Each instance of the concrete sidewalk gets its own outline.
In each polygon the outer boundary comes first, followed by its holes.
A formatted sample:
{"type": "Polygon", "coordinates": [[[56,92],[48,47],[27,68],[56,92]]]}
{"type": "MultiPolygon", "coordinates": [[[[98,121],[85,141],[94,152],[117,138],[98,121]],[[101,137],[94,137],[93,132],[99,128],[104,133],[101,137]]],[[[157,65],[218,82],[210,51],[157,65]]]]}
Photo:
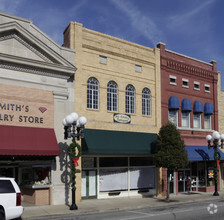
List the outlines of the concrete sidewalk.
{"type": "Polygon", "coordinates": [[[65,205],[37,206],[33,206],[25,207],[22,217],[23,220],[34,220],[42,219],[51,218],[62,215],[67,217],[77,215],[89,214],[94,213],[109,212],[125,210],[137,209],[149,207],[170,206],[170,205],[201,201],[209,200],[224,199],[224,194],[222,191],[219,196],[213,196],[212,193],[188,193],[180,194],[176,196],[171,195],[168,203],[165,199],[161,197],[160,198],[156,197],[144,198],[134,197],[122,198],[104,199],[100,199],[84,200],[78,204],[78,210],[69,210],[69,207],[65,205]]]}

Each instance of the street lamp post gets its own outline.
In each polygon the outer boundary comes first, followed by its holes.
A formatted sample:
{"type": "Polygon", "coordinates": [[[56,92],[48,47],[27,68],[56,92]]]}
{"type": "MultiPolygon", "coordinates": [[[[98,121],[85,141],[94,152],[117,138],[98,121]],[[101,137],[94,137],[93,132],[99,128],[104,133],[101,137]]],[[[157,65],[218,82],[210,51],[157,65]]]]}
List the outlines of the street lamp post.
{"type": "Polygon", "coordinates": [[[75,202],[75,194],[76,188],[75,184],[76,184],[75,180],[76,176],[76,166],[78,166],[78,160],[81,155],[81,148],[79,144],[78,143],[77,144],[75,139],[79,140],[83,138],[84,138],[84,134],[85,124],[87,123],[87,119],[86,118],[82,116],[79,118],[77,113],[74,112],[69,115],[63,120],[64,130],[64,139],[72,138],[72,145],[71,143],[67,150],[70,158],[71,160],[71,179],[72,185],[71,183],[72,191],[72,205],[70,206],[70,210],[77,210],[78,208],[75,202]]]}
{"type": "Polygon", "coordinates": [[[221,134],[220,136],[219,132],[215,131],[214,131],[212,135],[213,136],[209,135],[208,136],[207,134],[206,139],[208,143],[208,149],[210,149],[212,147],[214,150],[214,159],[216,162],[215,168],[214,170],[215,186],[215,191],[213,195],[215,196],[219,196],[218,190],[217,187],[217,178],[218,168],[218,164],[220,161],[221,156],[219,151],[218,150],[219,146],[220,147],[223,149],[224,134],[221,134]],[[221,139],[221,145],[219,145],[219,139],[221,139]],[[213,145],[211,145],[211,141],[213,138],[213,145]]]}

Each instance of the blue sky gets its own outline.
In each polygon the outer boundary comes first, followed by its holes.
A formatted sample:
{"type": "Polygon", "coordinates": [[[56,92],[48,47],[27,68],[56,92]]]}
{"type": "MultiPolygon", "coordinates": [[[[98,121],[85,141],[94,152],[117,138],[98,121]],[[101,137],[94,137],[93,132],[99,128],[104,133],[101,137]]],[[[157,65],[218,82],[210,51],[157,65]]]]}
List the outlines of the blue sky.
{"type": "Polygon", "coordinates": [[[34,24],[59,44],[63,44],[63,32],[71,20],[82,23],[84,27],[114,36],[149,47],[154,48],[158,42],[162,42],[166,44],[167,49],[207,62],[213,60],[217,60],[217,68],[222,74],[222,88],[224,88],[224,27],[223,23],[224,19],[224,0],[0,0],[0,11],[32,20],[34,24]]]}

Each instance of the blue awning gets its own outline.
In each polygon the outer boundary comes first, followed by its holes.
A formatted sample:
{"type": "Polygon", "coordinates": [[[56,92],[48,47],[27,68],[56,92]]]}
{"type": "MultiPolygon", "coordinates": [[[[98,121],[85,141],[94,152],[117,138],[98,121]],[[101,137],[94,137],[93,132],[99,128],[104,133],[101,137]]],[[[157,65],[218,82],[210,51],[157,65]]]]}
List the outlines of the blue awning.
{"type": "Polygon", "coordinates": [[[213,114],[213,105],[210,103],[205,103],[204,108],[204,114],[208,114],[209,115],[213,114]]]}
{"type": "MultiPolygon", "coordinates": [[[[208,149],[208,146],[186,146],[185,149],[186,149],[188,153],[188,157],[189,161],[214,161],[214,149],[212,148],[208,149]]],[[[224,154],[223,152],[219,150],[221,156],[221,160],[224,160],[224,154]]]]}
{"type": "Polygon", "coordinates": [[[184,111],[191,111],[192,109],[192,104],[190,100],[188,99],[183,99],[181,105],[182,106],[181,110],[184,111]]]}
{"type": "Polygon", "coordinates": [[[193,107],[193,112],[196,113],[202,113],[203,111],[203,106],[201,102],[199,101],[195,101],[193,107]]]}
{"type": "Polygon", "coordinates": [[[168,107],[170,109],[179,109],[179,100],[176,96],[172,96],[169,98],[168,107]]]}

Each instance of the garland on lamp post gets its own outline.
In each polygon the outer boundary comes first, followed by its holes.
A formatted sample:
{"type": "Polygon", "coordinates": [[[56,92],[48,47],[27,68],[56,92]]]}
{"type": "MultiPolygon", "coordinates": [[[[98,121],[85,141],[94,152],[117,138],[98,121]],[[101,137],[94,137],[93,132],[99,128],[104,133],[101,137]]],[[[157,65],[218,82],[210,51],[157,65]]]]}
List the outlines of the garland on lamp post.
{"type": "Polygon", "coordinates": [[[71,186],[72,190],[76,190],[76,180],[75,182],[76,176],[76,167],[78,166],[78,162],[79,158],[80,157],[82,153],[81,152],[81,148],[79,144],[74,140],[76,139],[73,139],[73,143],[71,143],[67,149],[67,151],[69,155],[71,162],[71,175],[72,177],[71,182],[71,186]]]}

